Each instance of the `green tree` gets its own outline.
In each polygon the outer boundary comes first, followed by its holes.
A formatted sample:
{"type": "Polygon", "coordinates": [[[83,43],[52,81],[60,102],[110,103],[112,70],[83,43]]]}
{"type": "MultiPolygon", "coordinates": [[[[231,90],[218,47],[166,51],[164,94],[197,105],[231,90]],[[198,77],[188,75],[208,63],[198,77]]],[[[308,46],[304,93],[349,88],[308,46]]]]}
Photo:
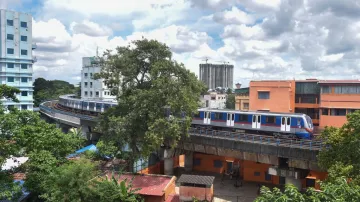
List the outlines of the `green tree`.
{"type": "Polygon", "coordinates": [[[74,85],[69,83],[65,81],[57,80],[46,80],[43,78],[37,78],[34,82],[33,87],[34,85],[34,104],[35,106],[39,106],[39,104],[47,100],[58,99],[59,95],[72,94],[76,94],[77,90],[74,85]]]}
{"type": "Polygon", "coordinates": [[[304,194],[300,193],[297,188],[293,185],[286,185],[283,192],[276,188],[272,190],[266,187],[262,187],[260,192],[261,194],[254,202],[275,202],[273,201],[282,202],[288,202],[292,201],[301,202],[314,201],[318,202],[339,201],[343,202],[354,201],[360,201],[360,186],[359,186],[352,182],[348,183],[345,177],[337,177],[332,181],[320,182],[321,191],[317,191],[312,188],[308,189],[304,194]]]}
{"type": "Polygon", "coordinates": [[[81,202],[94,201],[92,193],[89,185],[89,181],[97,177],[99,173],[96,167],[97,165],[93,162],[87,159],[82,159],[78,160],[70,161],[56,168],[56,166],[52,171],[41,184],[42,189],[44,193],[40,197],[50,202],[57,202],[61,201],[66,202],[81,202]]]}
{"type": "Polygon", "coordinates": [[[360,144],[360,110],[355,112],[347,115],[347,122],[340,128],[336,128],[330,127],[325,129],[325,130],[322,134],[322,138],[326,140],[325,142],[328,146],[328,148],[321,151],[318,156],[318,160],[319,164],[323,169],[330,170],[335,170],[334,174],[335,173],[343,173],[344,169],[348,174],[347,177],[351,178],[354,182],[360,185],[360,150],[358,149],[360,144]]]}
{"type": "Polygon", "coordinates": [[[182,135],[186,134],[191,122],[192,114],[196,112],[201,92],[203,92],[205,87],[202,82],[198,81],[196,76],[184,67],[184,65],[172,60],[172,54],[169,47],[154,40],[142,39],[142,40],[133,41],[132,46],[118,47],[116,53],[106,52],[101,60],[103,67],[100,74],[96,74],[95,79],[103,78],[110,90],[112,94],[116,95],[118,103],[116,107],[109,109],[101,118],[99,128],[106,136],[102,136],[104,142],[111,142],[115,144],[120,151],[127,143],[133,152],[132,158],[138,158],[141,152],[146,155],[158,148],[167,139],[171,139],[172,145],[176,144],[182,135]],[[175,115],[170,121],[164,116],[165,112],[164,106],[171,108],[171,114],[175,115]],[[179,116],[182,112],[186,113],[181,122],[179,116]]]}
{"type": "Polygon", "coordinates": [[[95,200],[98,202],[116,202],[120,201],[125,202],[139,202],[144,201],[142,197],[140,197],[136,192],[141,189],[133,189],[132,184],[132,180],[128,181],[127,183],[127,179],[120,182],[118,178],[117,180],[113,174],[110,179],[106,176],[105,179],[97,181],[93,181],[92,187],[95,194],[93,195],[97,196],[95,200]]]}
{"type": "Polygon", "coordinates": [[[227,97],[225,105],[226,109],[235,109],[235,95],[233,94],[228,94],[227,97]]]}

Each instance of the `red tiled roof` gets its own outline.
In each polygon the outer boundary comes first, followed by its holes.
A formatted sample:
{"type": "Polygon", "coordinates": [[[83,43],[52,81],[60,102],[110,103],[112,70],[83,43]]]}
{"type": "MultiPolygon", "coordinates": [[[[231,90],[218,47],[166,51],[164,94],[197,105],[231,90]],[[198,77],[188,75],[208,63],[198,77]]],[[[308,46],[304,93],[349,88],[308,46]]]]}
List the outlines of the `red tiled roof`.
{"type": "MultiPolygon", "coordinates": [[[[141,195],[161,196],[165,193],[163,191],[167,185],[168,185],[172,178],[173,177],[167,176],[146,175],[141,175],[121,174],[119,179],[118,174],[114,174],[116,179],[120,180],[118,181],[124,181],[122,180],[129,179],[126,181],[130,181],[134,176],[133,182],[132,180],[132,185],[134,189],[141,188],[137,193],[141,195]]],[[[110,172],[106,174],[110,179],[111,177],[111,172],[110,172]]]]}
{"type": "Polygon", "coordinates": [[[359,84],[360,82],[360,80],[321,80],[317,83],[322,84],[343,84],[341,83],[346,84],[352,84],[350,83],[359,84]]]}
{"type": "Polygon", "coordinates": [[[169,195],[165,202],[180,202],[179,195],[169,195]]]}
{"type": "Polygon", "coordinates": [[[26,179],[26,177],[25,173],[14,173],[13,175],[13,179],[16,180],[22,180],[26,179]]]}

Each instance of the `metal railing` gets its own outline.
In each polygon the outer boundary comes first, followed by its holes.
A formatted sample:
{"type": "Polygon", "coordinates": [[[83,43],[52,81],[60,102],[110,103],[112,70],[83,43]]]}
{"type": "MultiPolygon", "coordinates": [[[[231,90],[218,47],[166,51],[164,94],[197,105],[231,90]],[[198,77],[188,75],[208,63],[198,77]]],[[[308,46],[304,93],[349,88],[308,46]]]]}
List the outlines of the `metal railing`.
{"type": "Polygon", "coordinates": [[[39,107],[40,109],[40,111],[42,111],[46,113],[55,117],[55,113],[59,113],[75,117],[85,120],[95,121],[96,119],[96,117],[89,116],[85,115],[82,115],[77,113],[73,113],[56,109],[55,109],[51,107],[45,105],[49,103],[52,101],[48,101],[48,102],[41,103],[39,107]]]}
{"type": "Polygon", "coordinates": [[[287,147],[304,149],[309,150],[319,150],[326,149],[329,147],[323,143],[325,142],[319,140],[293,139],[277,138],[273,136],[261,135],[253,134],[249,134],[237,132],[223,131],[211,130],[203,128],[190,128],[189,133],[190,135],[203,136],[208,136],[213,138],[228,139],[245,142],[260,144],[277,146],[282,147],[287,147]]]}

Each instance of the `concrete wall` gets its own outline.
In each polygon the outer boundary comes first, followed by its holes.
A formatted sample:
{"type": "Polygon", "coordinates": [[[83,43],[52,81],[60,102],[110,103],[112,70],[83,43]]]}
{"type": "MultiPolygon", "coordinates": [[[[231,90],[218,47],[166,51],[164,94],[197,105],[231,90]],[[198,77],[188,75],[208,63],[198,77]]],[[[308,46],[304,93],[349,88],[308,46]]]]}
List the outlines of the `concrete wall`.
{"type": "Polygon", "coordinates": [[[244,105],[244,104],[248,104],[249,107],[250,107],[249,100],[249,96],[247,95],[239,95],[235,96],[235,109],[237,110],[248,111],[249,109],[249,108],[245,108],[244,105]]]}
{"type": "Polygon", "coordinates": [[[293,112],[295,111],[294,107],[295,103],[295,81],[294,80],[290,81],[250,81],[250,110],[268,110],[271,112],[293,112]],[[258,92],[263,92],[266,91],[270,93],[270,99],[258,99],[258,92]]]}

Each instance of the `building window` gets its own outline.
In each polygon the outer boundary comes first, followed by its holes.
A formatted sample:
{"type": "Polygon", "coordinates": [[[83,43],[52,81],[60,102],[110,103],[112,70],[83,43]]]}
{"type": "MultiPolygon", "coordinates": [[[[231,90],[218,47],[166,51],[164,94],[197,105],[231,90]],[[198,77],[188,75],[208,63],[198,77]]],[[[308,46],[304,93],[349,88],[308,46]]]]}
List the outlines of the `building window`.
{"type": "Polygon", "coordinates": [[[21,27],[23,28],[27,28],[27,22],[21,22],[21,27]]]}
{"type": "Polygon", "coordinates": [[[21,82],[25,83],[28,82],[28,78],[24,77],[22,77],[21,80],[21,82]]]}
{"type": "Polygon", "coordinates": [[[222,161],[218,160],[214,160],[214,167],[217,168],[222,168],[223,164],[222,166],[222,161]]]}
{"type": "Polygon", "coordinates": [[[27,55],[28,54],[27,50],[21,50],[21,55],[27,55]]]}
{"type": "Polygon", "coordinates": [[[21,69],[27,69],[27,64],[21,64],[21,69]]]}
{"type": "Polygon", "coordinates": [[[21,36],[21,41],[27,42],[27,36],[21,36]]]}
{"type": "Polygon", "coordinates": [[[90,97],[94,96],[93,95],[92,91],[90,91],[90,97]]]}
{"type": "Polygon", "coordinates": [[[269,99],[270,97],[270,92],[258,92],[258,99],[269,99]]]}
{"type": "Polygon", "coordinates": [[[84,77],[87,78],[88,74],[89,73],[84,73],[84,77]]]}
{"type": "Polygon", "coordinates": [[[254,172],[254,176],[260,176],[260,172],[254,172]]]}
{"type": "Polygon", "coordinates": [[[267,116],[266,119],[266,123],[272,124],[276,124],[275,123],[276,120],[274,116],[267,116]]]}
{"type": "Polygon", "coordinates": [[[331,93],[331,87],[329,86],[322,86],[321,89],[321,93],[324,94],[331,93]]]}
{"type": "Polygon", "coordinates": [[[12,34],[7,34],[7,40],[14,40],[14,35],[12,34]]]}
{"type": "Polygon", "coordinates": [[[347,111],[348,115],[349,113],[353,113],[358,110],[356,109],[348,109],[347,111]]]}
{"type": "Polygon", "coordinates": [[[93,74],[91,72],[90,74],[90,78],[92,78],[93,74]]]}
{"type": "Polygon", "coordinates": [[[27,105],[21,105],[21,110],[27,110],[27,105]]]}
{"type": "Polygon", "coordinates": [[[14,82],[14,77],[7,77],[7,82],[14,82]]]}
{"type": "Polygon", "coordinates": [[[328,111],[330,110],[327,109],[321,109],[322,113],[322,115],[328,115],[328,111]]]}
{"type": "Polygon", "coordinates": [[[98,97],[99,97],[99,93],[100,92],[96,91],[95,96],[98,97]]]}
{"type": "Polygon", "coordinates": [[[7,63],[7,68],[14,68],[14,63],[7,63]]]}
{"type": "Polygon", "coordinates": [[[271,181],[272,180],[272,176],[270,175],[266,172],[265,173],[265,180],[267,181],[271,181]]]}
{"type": "Polygon", "coordinates": [[[331,112],[331,116],[346,116],[346,109],[331,109],[330,114],[331,112]]]}
{"type": "Polygon", "coordinates": [[[7,23],[8,26],[13,26],[13,20],[9,20],[8,18],[7,23]]]}
{"type": "Polygon", "coordinates": [[[7,109],[9,110],[14,109],[15,106],[13,105],[7,105],[7,109]]]}
{"type": "Polygon", "coordinates": [[[248,115],[239,115],[239,121],[241,122],[248,121],[248,115]]]}
{"type": "Polygon", "coordinates": [[[26,91],[22,91],[21,94],[21,96],[28,96],[28,92],[26,91]]]}
{"type": "Polygon", "coordinates": [[[89,83],[85,82],[84,83],[85,88],[87,88],[88,84],[89,83]]]}
{"type": "Polygon", "coordinates": [[[249,103],[243,103],[243,108],[245,109],[249,109],[249,103]]]}
{"type": "Polygon", "coordinates": [[[7,48],[7,54],[14,54],[14,49],[12,48],[7,48]]]}
{"type": "Polygon", "coordinates": [[[92,82],[90,82],[90,88],[92,88],[92,82]]]}
{"type": "Polygon", "coordinates": [[[88,92],[86,91],[84,91],[84,95],[87,96],[88,94],[88,92]]]}
{"type": "Polygon", "coordinates": [[[193,165],[196,166],[200,166],[201,164],[201,159],[199,158],[195,158],[193,161],[193,165]]]}

